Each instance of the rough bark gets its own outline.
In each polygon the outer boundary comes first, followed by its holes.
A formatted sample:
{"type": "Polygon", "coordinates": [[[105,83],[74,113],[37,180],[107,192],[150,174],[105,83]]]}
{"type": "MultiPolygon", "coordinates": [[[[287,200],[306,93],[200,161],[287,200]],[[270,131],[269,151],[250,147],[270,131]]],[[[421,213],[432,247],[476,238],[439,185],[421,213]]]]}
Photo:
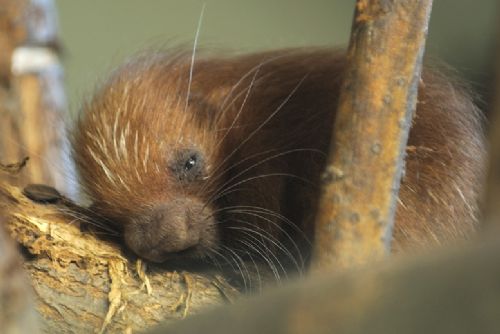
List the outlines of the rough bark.
{"type": "Polygon", "coordinates": [[[168,322],[236,297],[239,293],[216,272],[177,272],[161,266],[148,264],[147,268],[120,247],[120,243],[90,232],[82,232],[79,226],[80,215],[75,215],[75,209],[68,200],[51,198],[46,194],[37,196],[44,199],[45,205],[35,203],[22,194],[21,189],[0,183],[0,210],[5,213],[5,226],[13,237],[25,250],[26,260],[24,266],[31,279],[36,297],[36,308],[41,318],[41,331],[48,333],[136,332],[162,321],[168,322]]]}
{"type": "Polygon", "coordinates": [[[389,252],[396,200],[402,171],[404,152],[416,100],[417,88],[421,70],[422,57],[432,1],[394,0],[358,0],[348,53],[348,65],[340,96],[334,132],[331,145],[330,158],[324,177],[323,192],[317,220],[314,250],[313,266],[317,268],[344,268],[382,258],[389,252]]]}

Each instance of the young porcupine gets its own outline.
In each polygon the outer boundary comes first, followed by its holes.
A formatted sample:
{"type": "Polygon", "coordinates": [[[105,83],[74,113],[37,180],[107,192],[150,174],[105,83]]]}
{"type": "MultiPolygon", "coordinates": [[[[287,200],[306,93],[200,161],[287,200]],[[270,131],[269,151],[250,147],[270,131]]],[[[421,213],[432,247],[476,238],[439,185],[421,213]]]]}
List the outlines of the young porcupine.
{"type": "MultiPolygon", "coordinates": [[[[235,260],[246,254],[259,257],[276,268],[282,258],[287,258],[298,265],[313,231],[314,210],[317,202],[319,177],[324,167],[334,121],[339,90],[346,59],[342,52],[324,49],[308,50],[295,49],[229,57],[204,55],[198,57],[193,70],[190,53],[180,50],[151,53],[139,56],[118,68],[85,106],[73,139],[74,157],[86,192],[93,202],[93,210],[121,228],[126,244],[141,257],[158,262],[173,258],[216,257],[225,253],[235,260]]],[[[401,185],[394,232],[393,249],[407,249],[464,237],[474,230],[477,195],[481,176],[484,151],[478,111],[467,91],[438,72],[424,69],[419,91],[417,109],[408,143],[405,175],[401,185]]]]}

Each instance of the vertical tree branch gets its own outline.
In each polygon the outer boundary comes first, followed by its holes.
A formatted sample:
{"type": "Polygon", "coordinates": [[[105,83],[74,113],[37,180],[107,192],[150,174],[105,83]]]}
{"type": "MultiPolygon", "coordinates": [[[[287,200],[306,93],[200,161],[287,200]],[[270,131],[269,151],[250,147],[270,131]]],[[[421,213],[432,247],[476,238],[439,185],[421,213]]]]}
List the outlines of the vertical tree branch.
{"type": "Polygon", "coordinates": [[[422,59],[432,0],[358,0],[348,52],[348,66],[340,97],[329,162],[325,175],[316,229],[313,266],[318,267],[333,266],[337,268],[343,268],[381,258],[389,252],[396,200],[403,167],[404,150],[416,102],[417,88],[420,76],[422,59]]]}
{"type": "MultiPolygon", "coordinates": [[[[25,32],[22,26],[16,19],[20,16],[24,6],[24,1],[0,0],[0,99],[0,162],[8,163],[18,161],[21,155],[20,146],[11,144],[12,142],[17,143],[21,142],[20,135],[16,120],[17,110],[18,110],[17,101],[12,92],[11,85],[12,78],[11,67],[11,61],[13,52],[16,46],[20,44],[25,38],[25,32]]],[[[0,174],[0,178],[7,179],[12,182],[14,181],[13,177],[7,174],[0,174]]]]}
{"type": "Polygon", "coordinates": [[[10,131],[3,132],[0,138],[1,153],[12,151],[12,147],[19,147],[7,156],[1,157],[4,162],[20,160],[24,156],[30,156],[30,162],[23,173],[20,183],[45,183],[55,186],[66,193],[73,193],[68,182],[72,173],[71,165],[67,158],[67,146],[64,117],[67,110],[62,78],[63,72],[59,59],[57,15],[54,3],[50,0],[0,0],[3,9],[2,18],[6,24],[0,27],[7,53],[3,55],[0,63],[6,92],[1,104],[8,105],[4,100],[9,99],[16,106],[8,111],[8,127],[17,129],[16,136],[10,131]],[[12,110],[19,110],[15,114],[12,110]]]}

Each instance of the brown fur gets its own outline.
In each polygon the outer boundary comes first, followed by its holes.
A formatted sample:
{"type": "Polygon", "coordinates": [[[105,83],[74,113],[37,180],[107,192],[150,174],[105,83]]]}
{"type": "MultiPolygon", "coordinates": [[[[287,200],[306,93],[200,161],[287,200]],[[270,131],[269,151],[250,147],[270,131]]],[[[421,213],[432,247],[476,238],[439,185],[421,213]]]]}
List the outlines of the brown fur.
{"type": "MultiPolygon", "coordinates": [[[[294,258],[307,236],[311,237],[318,180],[324,166],[345,62],[343,52],[316,50],[286,50],[231,57],[203,55],[195,61],[191,86],[189,82],[191,54],[183,51],[149,53],[138,57],[121,66],[86,105],[76,128],[73,143],[75,159],[86,191],[94,202],[94,210],[123,228],[126,244],[140,255],[153,261],[162,261],[176,255],[198,257],[230,252],[236,258],[248,251],[272,262],[279,256],[294,258]],[[195,156],[196,176],[186,169],[186,162],[195,156]]],[[[400,250],[465,238],[474,230],[477,196],[484,152],[478,112],[466,90],[436,72],[425,70],[420,86],[418,106],[408,144],[406,170],[402,183],[394,233],[393,248],[400,250]]]]}

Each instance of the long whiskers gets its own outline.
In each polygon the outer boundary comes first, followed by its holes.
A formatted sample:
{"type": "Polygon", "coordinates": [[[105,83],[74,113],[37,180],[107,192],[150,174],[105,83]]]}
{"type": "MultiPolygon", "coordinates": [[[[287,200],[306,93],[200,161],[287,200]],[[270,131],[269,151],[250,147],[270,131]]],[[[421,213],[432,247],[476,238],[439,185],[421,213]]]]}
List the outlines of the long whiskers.
{"type": "Polygon", "coordinates": [[[238,150],[258,133],[277,113],[282,109],[295,93],[308,75],[306,73],[288,95],[282,102],[266,119],[239,144],[236,148],[232,150],[232,152],[227,155],[223,160],[212,172],[214,174],[223,166],[225,162],[229,160],[238,150]]]}
{"type": "Polygon", "coordinates": [[[262,252],[258,244],[257,246],[254,241],[246,239],[247,240],[239,239],[238,242],[245,246],[245,248],[249,249],[253,251],[258,255],[267,263],[273,274],[277,283],[281,283],[281,277],[276,266],[272,260],[272,259],[268,257],[265,253],[262,252]]]}
{"type": "MultiPolygon", "coordinates": [[[[248,167],[241,171],[237,174],[232,177],[220,186],[215,192],[219,192],[226,186],[231,182],[243,174],[258,166],[263,164],[271,160],[290,154],[300,152],[304,152],[308,151],[317,153],[325,156],[324,152],[316,149],[311,149],[305,148],[303,149],[292,149],[279,153],[273,155],[257,162],[248,167]]],[[[244,160],[235,164],[229,168],[224,170],[222,173],[224,173],[233,168],[248,160],[249,159],[242,159],[244,160]]],[[[217,176],[213,178],[217,180],[217,176]]]]}
{"type": "Polygon", "coordinates": [[[236,90],[239,86],[250,74],[268,64],[281,58],[285,57],[285,55],[276,55],[278,56],[271,57],[261,62],[246,72],[231,88],[220,105],[219,108],[221,111],[217,117],[216,127],[217,125],[217,128],[219,124],[226,112],[232,104],[236,101],[239,96],[239,94],[228,103],[229,100],[233,95],[236,90]]]}
{"type": "Polygon", "coordinates": [[[246,252],[246,254],[253,264],[256,273],[259,286],[259,290],[257,291],[262,291],[262,279],[260,274],[259,267],[252,256],[250,252],[246,252]]]}
{"type": "MultiPolygon", "coordinates": [[[[249,241],[247,242],[254,241],[254,246],[261,246],[261,249],[266,251],[267,254],[269,254],[268,259],[273,263],[277,263],[279,267],[279,268],[284,275],[286,279],[288,279],[288,275],[287,271],[279,259],[278,256],[275,255],[273,251],[269,249],[269,246],[265,241],[258,238],[252,233],[251,233],[247,231],[241,230],[239,231],[248,238],[244,239],[241,240],[249,241]]],[[[262,237],[262,235],[258,233],[256,235],[262,237]]],[[[275,266],[276,270],[277,273],[278,271],[278,267],[275,266]]],[[[251,232],[255,232],[257,231],[253,231],[251,232]]]]}
{"type": "MultiPolygon", "coordinates": [[[[238,231],[244,235],[258,241],[263,247],[267,248],[266,241],[277,248],[287,257],[291,260],[298,271],[301,275],[304,268],[303,265],[300,265],[290,251],[286,249],[284,245],[273,237],[266,231],[262,229],[256,229],[255,230],[256,226],[245,221],[241,220],[234,220],[237,222],[249,225],[251,228],[244,227],[238,226],[230,226],[226,228],[238,231]],[[262,240],[258,240],[257,236],[263,239],[262,240]]],[[[286,275],[287,271],[280,262],[280,266],[282,270],[286,275]]],[[[279,262],[278,258],[270,249],[269,252],[279,262]]]]}
{"type": "Polygon", "coordinates": [[[228,252],[229,252],[229,256],[233,257],[235,265],[238,267],[240,273],[243,280],[245,290],[248,290],[249,286],[250,273],[249,272],[242,258],[233,250],[229,247],[228,247],[224,245],[221,247],[228,252]],[[243,266],[240,266],[240,262],[241,264],[243,266]]]}
{"type": "Polygon", "coordinates": [[[227,136],[238,119],[242,112],[245,106],[249,96],[251,92],[257,76],[259,72],[260,68],[257,68],[247,89],[247,91],[238,112],[237,113],[229,127],[229,128],[222,137],[216,144],[215,146],[215,150],[217,150],[223,141],[227,136]]]}
{"type": "Polygon", "coordinates": [[[249,177],[238,182],[228,187],[223,191],[219,193],[216,193],[208,199],[208,202],[213,202],[227,195],[228,191],[233,189],[233,188],[245,183],[258,179],[260,179],[268,177],[288,177],[297,179],[311,185],[314,185],[311,181],[297,175],[289,173],[267,173],[269,174],[265,174],[249,177]]]}
{"type": "Polygon", "coordinates": [[[297,268],[300,273],[302,273],[302,271],[305,267],[305,262],[301,253],[300,249],[297,244],[289,234],[278,224],[270,219],[251,211],[243,211],[233,210],[235,211],[228,211],[235,214],[243,214],[261,219],[265,221],[280,230],[280,232],[284,234],[291,243],[297,253],[299,259],[300,265],[290,251],[280,242],[266,230],[254,224],[250,224],[249,222],[244,222],[248,225],[253,229],[256,229],[263,233],[267,235],[266,239],[270,238],[268,241],[272,242],[275,246],[279,248],[285,255],[289,257],[297,268]]]}
{"type": "Polygon", "coordinates": [[[119,235],[118,231],[117,231],[106,225],[93,220],[90,218],[73,210],[59,207],[58,210],[60,212],[75,219],[74,221],[78,222],[82,222],[96,227],[106,233],[102,233],[112,236],[117,236],[119,235]]]}
{"type": "MultiPolygon", "coordinates": [[[[294,223],[286,217],[279,213],[266,208],[257,206],[241,205],[235,206],[229,206],[218,209],[213,211],[211,216],[214,216],[223,212],[248,212],[262,214],[266,214],[270,216],[279,220],[285,224],[289,226],[297,232],[302,235],[302,238],[310,245],[312,245],[310,241],[303,231],[294,223]]],[[[286,233],[287,237],[292,238],[281,226],[275,222],[271,220],[271,221],[282,233],[286,233]]]]}

